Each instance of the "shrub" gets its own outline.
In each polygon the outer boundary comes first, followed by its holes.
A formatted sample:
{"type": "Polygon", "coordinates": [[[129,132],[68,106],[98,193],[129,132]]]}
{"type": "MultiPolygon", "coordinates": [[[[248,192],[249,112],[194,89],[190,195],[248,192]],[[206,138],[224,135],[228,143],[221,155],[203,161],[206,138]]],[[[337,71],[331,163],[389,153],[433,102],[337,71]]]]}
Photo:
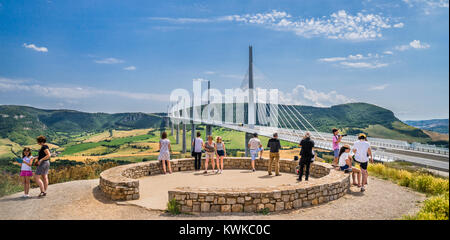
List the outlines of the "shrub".
{"type": "Polygon", "coordinates": [[[167,212],[171,213],[169,214],[177,215],[181,213],[180,206],[180,205],[176,200],[174,197],[173,199],[169,200],[169,202],[167,204],[167,212]]]}
{"type": "Polygon", "coordinates": [[[424,204],[421,210],[414,216],[408,215],[410,216],[406,216],[402,219],[409,220],[448,220],[449,218],[449,194],[447,191],[447,193],[432,197],[424,201],[424,204]]]}
{"type": "Polygon", "coordinates": [[[20,179],[19,175],[10,175],[5,173],[0,175],[0,197],[12,194],[18,192],[23,191],[23,186],[20,179]]]}
{"type": "Polygon", "coordinates": [[[388,167],[380,163],[375,164],[369,164],[368,170],[370,173],[382,178],[389,179],[393,181],[402,186],[409,187],[417,191],[428,194],[435,195],[442,194],[449,191],[449,180],[437,177],[421,172],[410,172],[405,170],[401,170],[388,167]]]}
{"type": "Polygon", "coordinates": [[[264,208],[260,210],[256,213],[258,213],[264,215],[268,215],[270,212],[269,208],[264,208]]]}

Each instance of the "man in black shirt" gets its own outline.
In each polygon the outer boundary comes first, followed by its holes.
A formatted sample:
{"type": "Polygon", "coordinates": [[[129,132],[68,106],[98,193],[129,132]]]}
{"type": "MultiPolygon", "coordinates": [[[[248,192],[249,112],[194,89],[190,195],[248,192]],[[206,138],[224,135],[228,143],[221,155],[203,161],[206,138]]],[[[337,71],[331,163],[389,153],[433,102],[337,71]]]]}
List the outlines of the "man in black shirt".
{"type": "Polygon", "coordinates": [[[312,160],[313,156],[313,151],[314,143],[315,142],[310,139],[310,134],[311,133],[307,132],[306,133],[299,145],[301,147],[300,156],[300,164],[299,162],[300,167],[299,172],[299,176],[298,181],[302,181],[303,172],[305,167],[306,167],[305,180],[308,181],[310,168],[310,164],[312,160]]]}
{"type": "Polygon", "coordinates": [[[280,176],[279,171],[279,158],[280,160],[279,150],[281,149],[281,145],[279,140],[278,138],[278,134],[276,133],[274,133],[272,138],[268,141],[267,147],[270,148],[270,155],[268,169],[268,174],[271,175],[272,175],[272,164],[275,163],[275,174],[276,176],[280,176]]]}

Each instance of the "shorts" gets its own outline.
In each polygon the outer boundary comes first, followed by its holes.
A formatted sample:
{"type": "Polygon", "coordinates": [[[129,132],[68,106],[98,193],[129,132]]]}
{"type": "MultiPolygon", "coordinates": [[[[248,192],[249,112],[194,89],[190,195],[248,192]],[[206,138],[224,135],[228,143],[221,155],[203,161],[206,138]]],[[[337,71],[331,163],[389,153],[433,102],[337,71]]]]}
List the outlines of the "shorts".
{"type": "Polygon", "coordinates": [[[46,161],[42,161],[39,166],[37,166],[35,174],[38,175],[47,175],[48,173],[50,164],[48,160],[44,160],[46,161]]]}
{"type": "Polygon", "coordinates": [[[335,149],[332,151],[334,151],[334,155],[335,159],[337,157],[339,157],[339,149],[335,149]]]}
{"type": "Polygon", "coordinates": [[[264,149],[260,148],[257,148],[259,149],[252,149],[250,150],[251,160],[253,161],[258,157],[258,153],[264,149]]]}
{"type": "Polygon", "coordinates": [[[24,176],[29,177],[33,175],[32,171],[26,171],[22,170],[20,173],[20,176],[24,176]]]}
{"type": "Polygon", "coordinates": [[[360,164],[361,169],[366,170],[367,170],[368,164],[368,162],[361,163],[360,161],[359,165],[360,164]]]}
{"type": "Polygon", "coordinates": [[[343,166],[340,166],[340,170],[345,171],[343,170],[350,169],[348,170],[352,169],[347,165],[343,166]]]}
{"type": "Polygon", "coordinates": [[[214,159],[215,153],[216,152],[206,152],[206,159],[214,159]]]}
{"type": "Polygon", "coordinates": [[[218,157],[219,156],[224,156],[225,154],[224,150],[217,150],[218,157]]]}

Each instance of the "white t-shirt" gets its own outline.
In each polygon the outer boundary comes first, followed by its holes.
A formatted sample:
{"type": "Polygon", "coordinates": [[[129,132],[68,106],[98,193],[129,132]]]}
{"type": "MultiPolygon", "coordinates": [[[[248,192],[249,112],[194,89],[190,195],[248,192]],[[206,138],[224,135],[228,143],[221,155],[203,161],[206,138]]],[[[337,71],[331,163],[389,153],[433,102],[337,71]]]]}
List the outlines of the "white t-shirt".
{"type": "Polygon", "coordinates": [[[346,164],[346,162],[350,154],[346,152],[344,152],[339,158],[338,166],[339,165],[341,167],[345,166],[346,164]]]}
{"type": "Polygon", "coordinates": [[[253,150],[258,149],[260,147],[261,143],[259,139],[254,137],[250,139],[248,143],[250,145],[250,149],[253,150]]]}
{"type": "Polygon", "coordinates": [[[364,163],[369,161],[369,159],[367,155],[368,154],[368,150],[370,147],[370,143],[367,141],[361,140],[359,140],[355,142],[353,146],[353,149],[356,149],[355,158],[358,162],[364,163]]]}
{"type": "MultiPolygon", "coordinates": [[[[32,168],[24,163],[22,163],[21,170],[22,171],[32,171],[32,168]]],[[[24,157],[23,159],[23,162],[27,162],[29,164],[32,157],[32,156],[28,157],[24,157]]]]}
{"type": "Polygon", "coordinates": [[[194,147],[194,152],[200,153],[201,152],[202,152],[203,139],[198,137],[196,139],[195,137],[194,143],[195,149],[194,147]]]}

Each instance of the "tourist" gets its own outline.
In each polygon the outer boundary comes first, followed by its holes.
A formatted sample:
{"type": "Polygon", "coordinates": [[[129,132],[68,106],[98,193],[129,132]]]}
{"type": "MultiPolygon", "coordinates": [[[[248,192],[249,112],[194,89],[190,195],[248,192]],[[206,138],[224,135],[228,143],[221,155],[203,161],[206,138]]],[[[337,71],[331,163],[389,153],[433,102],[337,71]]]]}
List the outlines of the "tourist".
{"type": "Polygon", "coordinates": [[[216,146],[217,164],[217,172],[215,173],[222,173],[223,171],[223,160],[226,155],[226,150],[225,145],[222,139],[222,137],[218,136],[216,139],[216,146]]]}
{"type": "Polygon", "coordinates": [[[167,133],[165,132],[163,132],[161,136],[161,140],[159,142],[159,151],[160,151],[159,155],[158,160],[160,160],[163,168],[163,173],[166,174],[166,163],[170,174],[172,173],[172,170],[170,162],[170,158],[171,146],[170,141],[171,140],[167,139],[167,133]]]}
{"type": "Polygon", "coordinates": [[[214,161],[216,152],[215,143],[212,136],[208,136],[207,138],[207,142],[204,145],[205,150],[206,152],[205,169],[204,173],[207,174],[208,170],[208,162],[211,161],[213,173],[215,169],[215,163],[214,161]]]}
{"type": "Polygon", "coordinates": [[[351,172],[352,176],[353,184],[359,187],[361,187],[361,172],[359,169],[352,167],[352,156],[350,156],[350,147],[349,145],[345,145],[340,149],[339,156],[339,161],[338,163],[340,170],[347,172],[351,172]],[[356,184],[355,177],[357,177],[357,182],[356,184]]]}
{"type": "Polygon", "coordinates": [[[334,167],[338,165],[339,151],[339,144],[341,141],[343,136],[339,135],[339,130],[335,128],[332,129],[333,137],[333,141],[332,139],[333,145],[334,159],[332,165],[334,167]]]}
{"type": "Polygon", "coordinates": [[[260,157],[261,160],[262,158],[263,150],[261,142],[258,137],[258,134],[254,132],[253,136],[254,137],[250,139],[248,143],[248,148],[250,149],[251,163],[252,171],[254,172],[256,171],[255,166],[255,160],[258,156],[258,153],[261,152],[260,157]]]}
{"type": "Polygon", "coordinates": [[[357,161],[360,165],[362,177],[361,189],[361,193],[365,191],[364,185],[366,185],[367,184],[368,172],[367,170],[369,158],[370,158],[370,162],[373,163],[373,158],[370,146],[370,144],[367,140],[366,134],[363,133],[359,134],[358,139],[354,144],[353,146],[353,150],[355,161],[357,161]]]}
{"type": "Polygon", "coordinates": [[[193,152],[192,150],[192,155],[194,158],[194,167],[195,171],[197,171],[201,169],[201,161],[202,151],[204,144],[203,140],[201,137],[201,132],[197,131],[196,136],[197,136],[192,142],[192,146],[193,152]]]}
{"type": "Polygon", "coordinates": [[[268,175],[272,175],[272,164],[275,163],[275,174],[276,176],[280,176],[279,169],[279,162],[280,156],[279,151],[281,148],[280,140],[278,138],[278,134],[276,133],[274,133],[272,138],[268,141],[267,147],[270,148],[270,155],[268,169],[268,175]]]}
{"type": "Polygon", "coordinates": [[[22,159],[20,177],[21,175],[24,187],[24,193],[23,197],[25,198],[29,198],[30,180],[30,176],[31,178],[33,174],[32,172],[32,168],[33,158],[31,154],[31,149],[27,147],[26,146],[23,150],[22,155],[22,159]]]}
{"type": "Polygon", "coordinates": [[[298,181],[302,181],[302,177],[304,172],[304,168],[306,168],[305,171],[305,179],[307,182],[309,178],[310,168],[310,163],[311,163],[314,156],[313,150],[314,144],[314,140],[313,142],[310,138],[311,136],[309,132],[306,132],[304,137],[301,141],[299,145],[299,147],[301,147],[300,155],[299,170],[299,176],[298,181]]]}
{"type": "MultiPolygon", "coordinates": [[[[46,144],[46,139],[44,136],[40,136],[37,138],[37,142],[41,147],[41,148],[38,153],[37,161],[35,163],[36,167],[37,166],[35,174],[35,180],[37,184],[38,184],[41,192],[38,197],[44,197],[47,195],[48,181],[48,173],[50,165],[50,160],[51,154],[49,148],[46,144]]],[[[33,160],[35,159],[37,158],[33,158],[33,160]]]]}

